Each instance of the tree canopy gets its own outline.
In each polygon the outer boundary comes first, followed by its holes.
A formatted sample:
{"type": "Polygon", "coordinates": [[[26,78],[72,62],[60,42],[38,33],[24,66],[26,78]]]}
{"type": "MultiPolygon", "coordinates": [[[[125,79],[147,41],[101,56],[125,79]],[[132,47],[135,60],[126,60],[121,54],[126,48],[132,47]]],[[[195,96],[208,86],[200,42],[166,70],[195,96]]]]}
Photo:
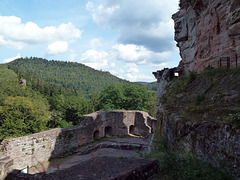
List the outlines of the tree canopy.
{"type": "Polygon", "coordinates": [[[100,109],[106,110],[115,109],[136,110],[141,110],[148,111],[147,108],[149,106],[151,99],[151,95],[149,91],[144,87],[136,84],[122,84],[124,85],[118,84],[111,84],[107,86],[106,86],[102,92],[100,94],[100,109]]]}
{"type": "Polygon", "coordinates": [[[0,140],[1,140],[7,137],[14,137],[27,134],[35,133],[43,130],[46,129],[46,125],[49,119],[48,116],[49,116],[48,109],[47,105],[42,102],[37,102],[33,99],[26,97],[22,97],[18,96],[14,97],[8,96],[4,101],[3,106],[0,106],[0,140]]]}

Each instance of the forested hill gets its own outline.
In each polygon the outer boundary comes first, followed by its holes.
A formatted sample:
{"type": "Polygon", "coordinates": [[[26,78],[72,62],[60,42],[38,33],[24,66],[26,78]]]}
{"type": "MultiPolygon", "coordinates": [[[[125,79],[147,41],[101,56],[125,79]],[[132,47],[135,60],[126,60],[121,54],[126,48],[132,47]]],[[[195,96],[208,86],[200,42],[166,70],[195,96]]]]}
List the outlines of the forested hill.
{"type": "Polygon", "coordinates": [[[114,83],[129,83],[128,81],[124,80],[112,75],[108,72],[99,71],[79,63],[71,62],[55,61],[53,60],[49,61],[45,59],[39,58],[20,58],[8,63],[8,68],[16,72],[19,76],[24,78],[28,81],[34,78],[34,79],[38,78],[42,81],[53,83],[60,85],[68,89],[73,90],[83,95],[89,95],[94,94],[99,92],[107,85],[114,83]]]}

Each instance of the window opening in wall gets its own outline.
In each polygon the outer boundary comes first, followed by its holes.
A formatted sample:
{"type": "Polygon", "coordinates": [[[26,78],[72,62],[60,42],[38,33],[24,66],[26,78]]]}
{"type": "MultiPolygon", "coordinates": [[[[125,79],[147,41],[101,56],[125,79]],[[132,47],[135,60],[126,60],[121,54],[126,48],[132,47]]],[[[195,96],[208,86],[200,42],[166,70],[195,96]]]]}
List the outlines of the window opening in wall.
{"type": "Polygon", "coordinates": [[[99,131],[97,130],[95,131],[94,131],[93,135],[93,139],[99,139],[100,138],[99,135],[99,131]]]}
{"type": "Polygon", "coordinates": [[[106,128],[105,126],[105,136],[107,136],[108,137],[113,135],[112,131],[112,127],[111,126],[107,126],[106,128]]]}

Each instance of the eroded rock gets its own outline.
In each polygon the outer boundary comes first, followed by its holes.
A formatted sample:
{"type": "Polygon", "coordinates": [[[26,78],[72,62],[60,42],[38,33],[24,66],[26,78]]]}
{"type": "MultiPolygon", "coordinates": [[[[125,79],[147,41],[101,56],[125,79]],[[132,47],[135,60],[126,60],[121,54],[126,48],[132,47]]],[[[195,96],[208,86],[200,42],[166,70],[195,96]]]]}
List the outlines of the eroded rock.
{"type": "Polygon", "coordinates": [[[199,72],[208,67],[219,67],[219,60],[223,57],[230,57],[230,67],[235,67],[240,58],[240,30],[239,32],[240,24],[240,4],[239,0],[195,0],[197,1],[189,0],[180,0],[180,10],[172,16],[175,23],[175,39],[180,50],[180,54],[182,59],[183,67],[185,71],[192,70],[199,72]]]}

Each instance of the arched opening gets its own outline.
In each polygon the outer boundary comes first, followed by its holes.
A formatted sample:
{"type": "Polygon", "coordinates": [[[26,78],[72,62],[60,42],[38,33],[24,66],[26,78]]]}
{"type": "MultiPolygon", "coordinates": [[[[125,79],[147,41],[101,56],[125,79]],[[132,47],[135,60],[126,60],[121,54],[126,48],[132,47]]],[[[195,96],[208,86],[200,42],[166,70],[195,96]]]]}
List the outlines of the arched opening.
{"type": "Polygon", "coordinates": [[[94,139],[99,139],[100,138],[99,135],[99,131],[97,130],[95,130],[93,134],[93,139],[96,140],[94,139]]]}
{"type": "Polygon", "coordinates": [[[106,128],[105,126],[105,136],[110,137],[108,136],[112,136],[113,132],[112,134],[112,127],[111,126],[107,126],[106,128]]]}
{"type": "Polygon", "coordinates": [[[129,128],[129,133],[131,134],[135,134],[135,129],[134,125],[131,125],[129,128]]]}

